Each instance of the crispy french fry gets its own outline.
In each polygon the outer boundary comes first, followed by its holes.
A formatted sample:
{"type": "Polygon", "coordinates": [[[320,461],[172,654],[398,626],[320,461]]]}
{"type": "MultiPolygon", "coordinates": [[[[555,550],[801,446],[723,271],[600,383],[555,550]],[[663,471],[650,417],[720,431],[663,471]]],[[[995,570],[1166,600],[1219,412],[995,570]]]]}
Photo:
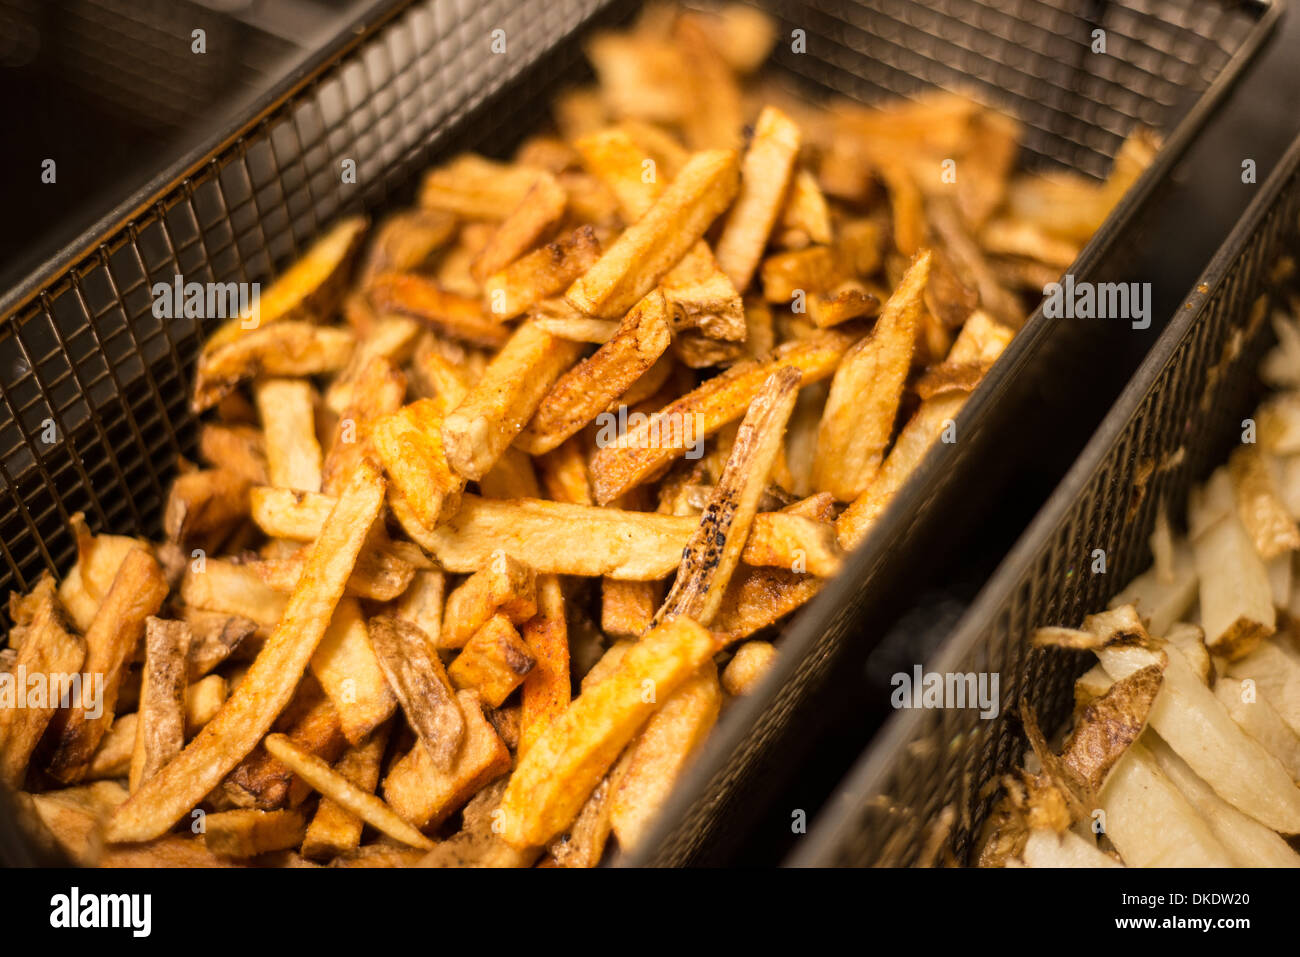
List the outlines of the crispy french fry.
{"type": "Polygon", "coordinates": [[[509,337],[509,330],[500,324],[498,315],[485,313],[479,300],[444,288],[426,277],[413,273],[382,273],[372,281],[368,295],[377,308],[421,319],[439,333],[471,344],[493,348],[501,346],[509,337]]]}
{"type": "Polygon", "coordinates": [[[452,768],[465,735],[465,720],[440,659],[429,645],[427,636],[409,622],[387,617],[378,617],[370,620],[370,636],[381,666],[394,693],[434,769],[444,773],[452,768]]]}
{"type": "Polygon", "coordinates": [[[311,375],[343,369],[351,355],[356,340],[352,333],[342,329],[314,325],[308,322],[287,320],[249,331],[230,343],[206,350],[200,358],[196,374],[192,407],[197,413],[210,408],[243,382],[261,375],[286,377],[311,375]]]}
{"type": "Polygon", "coordinates": [[[422,399],[378,420],[372,428],[372,438],[376,452],[396,490],[402,495],[418,521],[429,529],[456,512],[464,480],[452,471],[445,453],[442,431],[444,416],[438,400],[422,399]]]}
{"type": "Polygon", "coordinates": [[[342,732],[352,746],[356,746],[391,716],[397,705],[371,643],[368,630],[358,600],[345,596],[337,605],[329,626],[310,661],[310,669],[335,707],[342,732]]]}
{"type": "Polygon", "coordinates": [[[551,386],[579,356],[581,347],[569,341],[556,338],[540,330],[532,322],[525,322],[517,328],[496,358],[490,363],[482,378],[456,408],[447,415],[442,425],[442,441],[447,460],[455,471],[465,478],[477,480],[487,472],[533,416],[551,386]]]}
{"type": "Polygon", "coordinates": [[[853,340],[841,333],[828,330],[807,341],[789,343],[777,349],[768,360],[741,363],[703,383],[598,450],[592,460],[591,469],[597,501],[604,505],[645,481],[687,452],[688,447],[741,417],[770,375],[785,366],[800,371],[804,385],[829,376],[853,340]]]}
{"type": "Polygon", "coordinates": [[[12,789],[20,789],[32,755],[65,696],[70,707],[73,703],[70,687],[58,687],[71,676],[79,674],[88,649],[81,637],[67,630],[56,599],[53,579],[48,574],[41,577],[32,593],[34,606],[21,648],[17,650],[11,669],[0,680],[7,678],[12,684],[8,696],[27,695],[27,676],[45,676],[48,699],[40,706],[15,707],[12,699],[8,706],[0,707],[0,783],[12,789]]]}
{"type": "Polygon", "coordinates": [[[715,218],[726,208],[738,189],[738,165],[735,153],[726,149],[696,153],[646,214],[629,227],[601,257],[566,291],[565,298],[576,307],[593,316],[611,318],[622,315],[644,296],[703,234],[715,218]]]}
{"type": "Polygon", "coordinates": [[[405,821],[375,795],[362,790],[313,754],[297,746],[285,735],[273,734],[266,738],[264,744],[269,752],[288,766],[320,793],[387,835],[410,846],[428,849],[434,847],[433,843],[405,821]]]}
{"type": "Polygon", "coordinates": [[[827,578],[837,573],[842,563],[842,555],[836,542],[833,524],[783,512],[770,512],[756,516],[740,558],[748,565],[780,567],[801,573],[807,572],[818,577],[827,578]]]}
{"type": "Polygon", "coordinates": [[[322,452],[315,434],[314,417],[314,391],[309,383],[303,380],[277,379],[262,379],[255,384],[254,393],[265,435],[270,485],[312,492],[321,491],[322,452]]]}
{"type": "Polygon", "coordinates": [[[657,706],[643,695],[644,682],[650,682],[657,696],[666,699],[711,657],[715,644],[707,631],[683,615],[657,627],[629,650],[609,678],[584,691],[563,714],[556,718],[521,758],[511,778],[502,801],[502,836],[515,847],[540,846],[567,828],[613,762],[657,706]]]}
{"type": "Polygon", "coordinates": [[[442,619],[442,629],[435,646],[444,649],[462,649],[473,635],[496,615],[503,615],[509,623],[521,624],[534,616],[538,610],[536,573],[532,568],[514,558],[504,550],[496,550],[483,568],[472,575],[448,596],[442,619]]]}
{"type": "Polygon", "coordinates": [[[545,574],[537,579],[537,613],[521,625],[520,633],[536,663],[523,680],[520,739],[518,750],[521,754],[528,750],[548,725],[568,706],[570,699],[570,657],[564,595],[559,577],[545,574]]]}
{"type": "MultiPolygon", "coordinates": [[[[359,846],[364,824],[363,820],[343,805],[323,795],[304,836],[301,850],[304,857],[317,860],[327,860],[359,846]]],[[[378,729],[364,742],[349,749],[332,769],[364,794],[373,795],[379,780],[383,755],[388,739],[387,726],[378,729]]]]}
{"type": "Polygon", "coordinates": [[[610,818],[613,831],[621,847],[631,849],[638,847],[666,801],[674,784],[716,722],[721,707],[722,695],[716,667],[708,661],[696,675],[689,679],[668,697],[629,746],[625,757],[620,762],[622,772],[611,796],[610,818]]]}
{"type": "Polygon", "coordinates": [[[145,645],[145,660],[136,725],[136,737],[129,772],[128,790],[132,792],[182,750],[185,742],[185,699],[188,657],[193,634],[183,621],[170,621],[151,617],[146,620],[145,645]]]}
{"type": "Polygon", "coordinates": [[[727,216],[715,252],[718,264],[738,290],[748,286],[780,212],[788,190],[801,142],[799,127],[777,107],[769,106],[763,109],[756,122],[753,137],[741,163],[741,186],[735,202],[727,216]]]}
{"type": "Polygon", "coordinates": [[[443,211],[430,209],[415,209],[392,214],[378,226],[358,271],[358,285],[365,289],[378,275],[387,272],[414,270],[425,264],[433,254],[453,237],[456,224],[455,217],[443,211]]]}
{"type": "Polygon", "coordinates": [[[447,673],[452,686],[459,690],[477,690],[483,702],[492,707],[500,707],[515,688],[519,686],[536,664],[536,659],[506,615],[496,614],[481,626],[468,641],[449,667],[447,673]]]}
{"type": "Polygon", "coordinates": [[[532,456],[549,452],[582,429],[629,388],[633,382],[651,368],[668,347],[671,336],[663,294],[653,290],[625,316],[617,333],[591,356],[560,376],[542,400],[538,409],[514,442],[532,456]]]}
{"type": "Polygon", "coordinates": [[[468,152],[427,173],[421,185],[419,203],[423,208],[443,210],[468,219],[501,221],[518,207],[542,173],[537,169],[500,163],[468,152]]]}
{"type": "Polygon", "coordinates": [[[656,615],[656,623],[684,614],[704,625],[711,623],[722,603],[726,589],[742,553],[775,457],[782,444],[785,427],[792,411],[801,379],[799,371],[787,367],[774,372],[753,400],[741,424],[725,468],[703,512],[700,523],[687,546],[671,590],[656,615]]]}
{"type": "Polygon", "coordinates": [[[923,292],[929,276],[930,255],[926,251],[918,257],[886,305],[871,337],[861,341],[848,351],[835,372],[819,430],[812,480],[815,487],[830,490],[840,501],[852,501],[862,494],[880,467],[891,436],[915,342],[923,292]]]}
{"type": "MultiPolygon", "coordinates": [[[[117,716],[96,751],[84,780],[118,779],[127,777],[134,751],[138,713],[132,713],[117,716]]],[[[185,691],[185,740],[193,737],[218,711],[228,695],[227,679],[218,675],[210,675],[191,684],[185,691]]]]}
{"type": "Polygon", "coordinates": [[[276,810],[238,809],[205,815],[204,821],[205,846],[214,854],[223,858],[245,859],[269,852],[300,846],[307,825],[302,814],[293,810],[276,810]]]}
{"type": "Polygon", "coordinates": [[[253,520],[269,537],[303,542],[315,540],[336,501],[330,496],[296,489],[261,486],[252,488],[249,493],[250,513],[253,520]]]}
{"type": "Polygon", "coordinates": [[[206,423],[200,428],[199,443],[199,455],[201,460],[211,467],[233,473],[251,485],[266,485],[268,481],[264,440],[261,431],[249,425],[225,425],[217,423],[206,423]]]}
{"type": "Polygon", "coordinates": [[[393,616],[409,622],[422,630],[431,643],[437,648],[441,638],[444,596],[446,585],[446,576],[440,569],[417,570],[411,584],[398,600],[393,609],[393,616]]]}
{"type": "Polygon", "coordinates": [[[777,568],[746,568],[731,581],[711,628],[721,644],[726,645],[745,638],[772,624],[810,600],[820,589],[823,581],[815,577],[777,568]]]}
{"type": "Polygon", "coordinates": [[[83,669],[97,686],[89,690],[83,689],[81,705],[61,711],[54,724],[57,746],[48,768],[53,776],[67,783],[77,782],[84,775],[102,738],[111,725],[125,668],[145,632],[147,618],[157,613],[169,591],[160,568],[150,553],[143,549],[135,549],[127,555],[85,636],[86,653],[83,669]]]}
{"type": "Polygon", "coordinates": [[[388,804],[407,821],[423,830],[437,826],[483,788],[509,770],[511,761],[510,752],[483,714],[477,694],[471,691],[461,691],[456,699],[465,721],[464,743],[448,769],[439,771],[426,750],[418,743],[395,764],[384,780],[383,795],[388,804]]]}
{"type": "Polygon", "coordinates": [[[501,320],[517,317],[563,291],[597,261],[601,252],[601,245],[592,226],[586,225],[542,248],[523,256],[486,279],[483,285],[484,297],[493,316],[501,320]]]}
{"type": "Polygon", "coordinates": [[[566,191],[553,176],[545,172],[539,172],[535,181],[516,208],[507,215],[471,265],[471,272],[480,283],[508,265],[541,241],[558,225],[564,214],[568,199],[566,191]]]}
{"type": "Polygon", "coordinates": [[[150,779],[116,811],[107,828],[107,839],[114,842],[147,840],[164,833],[215,786],[256,745],[291,698],[300,677],[325,632],[363,544],[383,504],[384,483],[376,469],[366,463],[341,495],[317,539],[307,566],[285,608],[284,616],[245,677],[219,712],[181,754],[150,779]]]}
{"type": "Polygon", "coordinates": [[[777,654],[776,648],[769,642],[755,640],[746,642],[738,648],[722,673],[721,680],[723,689],[732,696],[740,696],[751,693],[764,678],[774,662],[777,654]]]}

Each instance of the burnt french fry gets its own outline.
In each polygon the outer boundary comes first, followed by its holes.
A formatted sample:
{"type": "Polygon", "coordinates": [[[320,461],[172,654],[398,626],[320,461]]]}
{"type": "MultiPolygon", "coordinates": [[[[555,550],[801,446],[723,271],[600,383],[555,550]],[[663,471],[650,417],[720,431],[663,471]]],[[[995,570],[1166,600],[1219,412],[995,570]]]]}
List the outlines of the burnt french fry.
{"type": "Polygon", "coordinates": [[[731,577],[739,561],[773,463],[781,444],[800,384],[800,373],[787,367],[774,372],[757,393],[742,422],[724,470],[702,514],[699,526],[688,544],[672,588],[656,616],[656,624],[683,614],[707,626],[716,615],[731,577]]]}

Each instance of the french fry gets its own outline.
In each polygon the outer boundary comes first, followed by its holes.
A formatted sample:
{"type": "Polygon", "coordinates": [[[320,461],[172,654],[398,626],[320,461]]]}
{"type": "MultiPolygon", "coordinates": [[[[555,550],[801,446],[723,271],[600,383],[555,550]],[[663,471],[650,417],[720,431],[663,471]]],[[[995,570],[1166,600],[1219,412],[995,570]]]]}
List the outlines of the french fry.
{"type": "Polygon", "coordinates": [[[842,555],[836,542],[833,524],[783,512],[772,512],[756,515],[740,559],[748,565],[782,567],[801,573],[806,572],[818,577],[829,578],[837,573],[842,563],[842,555]]]}
{"type": "Polygon", "coordinates": [[[622,315],[644,296],[703,234],[715,218],[729,205],[738,188],[738,164],[734,151],[718,150],[697,152],[645,215],[628,228],[568,290],[564,297],[576,307],[593,316],[611,318],[622,315]]]}
{"type": "Polygon", "coordinates": [[[230,472],[252,485],[266,485],[268,481],[264,440],[261,431],[249,425],[225,425],[217,423],[206,423],[200,428],[199,441],[199,455],[201,460],[210,467],[230,472]]]}
{"type": "Polygon", "coordinates": [[[847,222],[841,227],[839,236],[834,246],[817,246],[791,252],[777,253],[764,260],[761,269],[761,282],[764,300],[773,304],[792,304],[800,294],[829,293],[846,282],[870,276],[878,270],[882,260],[883,235],[879,225],[869,218],[847,222]]]}
{"type": "Polygon", "coordinates": [[[369,229],[365,217],[349,217],[339,221],[308,249],[305,254],[281,274],[260,296],[255,306],[242,311],[237,318],[226,323],[210,337],[204,348],[204,356],[271,324],[289,320],[318,322],[329,316],[342,296],[350,263],[369,229]]]}
{"type": "Polygon", "coordinates": [[[356,342],[353,334],[343,329],[315,325],[309,322],[286,320],[248,332],[228,344],[207,350],[200,358],[196,373],[192,408],[199,413],[215,405],[241,383],[259,376],[286,377],[313,375],[337,370],[346,366],[356,342]]]}
{"type": "Polygon", "coordinates": [[[779,215],[790,184],[801,143],[800,131],[795,123],[778,108],[769,105],[763,109],[756,122],[753,137],[741,163],[741,185],[734,204],[727,216],[715,250],[717,263],[738,290],[748,286],[779,215]]]}
{"type": "MultiPolygon", "coordinates": [[[[117,716],[96,751],[84,780],[118,779],[128,777],[135,744],[138,713],[132,712],[117,716]]],[[[218,675],[209,675],[186,687],[184,700],[185,734],[186,740],[193,737],[218,711],[228,695],[227,679],[218,675]]]]}
{"type": "Polygon", "coordinates": [[[448,596],[443,614],[441,631],[435,646],[442,649],[460,649],[494,616],[502,614],[509,623],[520,624],[532,618],[538,612],[536,571],[503,550],[496,550],[483,568],[472,575],[448,596]]]}
{"type": "Polygon", "coordinates": [[[502,321],[519,316],[565,290],[599,259],[601,244],[593,228],[588,225],[581,227],[542,248],[523,256],[487,278],[483,284],[483,295],[493,316],[502,321]]]}
{"type": "Polygon", "coordinates": [[[1259,694],[1263,695],[1292,729],[1300,735],[1300,662],[1275,640],[1264,640],[1249,654],[1230,663],[1226,672],[1230,677],[1254,681],[1259,694]]]}
{"type": "Polygon", "coordinates": [[[391,716],[397,705],[371,643],[367,627],[358,600],[344,596],[337,605],[329,626],[310,661],[310,669],[335,707],[342,732],[352,746],[356,746],[391,716]]]}
{"type": "Polygon", "coordinates": [[[129,772],[128,791],[133,792],[183,749],[185,741],[185,699],[188,662],[192,634],[184,622],[151,617],[146,620],[145,643],[145,660],[136,725],[136,736],[129,772]]]}
{"type": "Polygon", "coordinates": [[[0,709],[0,783],[12,789],[20,789],[32,755],[66,694],[69,706],[73,705],[70,688],[58,688],[61,680],[79,673],[87,654],[86,644],[79,636],[67,630],[56,599],[53,579],[48,574],[41,577],[33,591],[34,607],[22,645],[17,651],[6,677],[11,681],[9,696],[26,695],[28,676],[43,675],[46,681],[48,698],[43,706],[16,708],[14,700],[0,709]]]}
{"type": "Polygon", "coordinates": [[[747,637],[779,620],[811,599],[820,589],[822,581],[816,577],[778,568],[752,568],[742,570],[739,575],[733,576],[711,628],[721,644],[727,645],[747,637]]]}
{"type": "Polygon", "coordinates": [[[621,763],[622,772],[611,795],[609,812],[612,828],[622,848],[633,849],[639,846],[667,799],[674,784],[716,722],[721,707],[722,695],[716,667],[708,661],[698,673],[689,679],[667,698],[630,745],[621,763]]]}
{"type": "Polygon", "coordinates": [[[192,471],[179,475],[172,484],[164,511],[163,526],[168,539],[179,544],[200,547],[207,551],[216,552],[238,524],[249,513],[248,482],[235,472],[222,469],[192,471]]]}
{"type": "Polygon", "coordinates": [[[905,379],[910,367],[921,306],[922,295],[929,276],[930,257],[927,251],[918,257],[886,305],[872,335],[849,349],[835,373],[819,429],[812,479],[815,487],[830,490],[840,501],[852,501],[860,496],[879,469],[893,431],[905,379]]]}
{"type": "Polygon", "coordinates": [[[439,333],[475,345],[493,348],[500,347],[508,338],[509,330],[501,325],[497,315],[485,313],[479,299],[446,289],[418,273],[382,273],[371,282],[369,297],[377,308],[420,319],[439,333]]]}
{"type": "Polygon", "coordinates": [[[290,488],[259,486],[249,490],[250,514],[254,522],[271,538],[307,542],[315,539],[336,501],[331,496],[290,488]]]}
{"type": "Polygon", "coordinates": [[[443,773],[452,768],[465,735],[465,720],[440,659],[429,645],[427,637],[409,622],[387,617],[376,617],[369,622],[371,640],[389,684],[434,769],[443,773]]]}
{"type": "Polygon", "coordinates": [[[656,624],[682,614],[704,625],[711,623],[723,601],[724,592],[739,561],[772,466],[783,439],[785,427],[793,408],[801,378],[797,370],[786,368],[773,373],[752,402],[742,422],[724,470],[704,510],[698,528],[688,544],[672,588],[656,616],[656,624]]]}
{"type": "Polygon", "coordinates": [[[737,649],[731,660],[723,671],[721,681],[723,689],[732,696],[741,696],[751,693],[764,678],[774,662],[777,654],[776,648],[769,642],[755,640],[746,642],[737,649]]]}
{"type": "Polygon", "coordinates": [[[443,211],[430,209],[415,209],[394,214],[385,219],[377,228],[359,268],[357,282],[362,288],[368,287],[375,278],[383,273],[415,270],[425,264],[435,252],[446,244],[454,235],[456,223],[455,217],[443,211]]]}
{"type": "Polygon", "coordinates": [[[375,795],[362,790],[313,754],[300,748],[284,735],[272,734],[264,742],[268,751],[325,796],[383,833],[410,846],[428,849],[435,845],[405,821],[375,795]]]}
{"type": "Polygon", "coordinates": [[[780,218],[783,244],[789,246],[813,244],[830,245],[833,240],[832,225],[828,204],[814,173],[800,164],[792,176],[780,218]]]}
{"type": "Polygon", "coordinates": [[[559,223],[564,214],[568,198],[564,189],[553,176],[545,172],[539,172],[535,181],[516,208],[507,215],[471,265],[471,273],[481,283],[488,277],[507,266],[545,238],[559,223]]]}
{"type": "Polygon", "coordinates": [[[442,434],[444,416],[437,399],[421,399],[377,421],[371,431],[374,447],[396,491],[400,493],[418,521],[431,530],[456,511],[465,481],[452,471],[446,456],[442,434]]]}
{"type": "Polygon", "coordinates": [[[1292,779],[1300,781],[1300,737],[1278,712],[1258,688],[1240,679],[1221,675],[1213,685],[1215,695],[1240,727],[1280,761],[1292,779]]]}
{"type": "Polygon", "coordinates": [[[1257,445],[1242,445],[1231,454],[1228,467],[1239,515],[1260,557],[1267,561],[1300,548],[1300,530],[1281,498],[1267,461],[1257,445]]]}
{"type": "Polygon", "coordinates": [[[317,539],[305,570],[284,611],[285,616],[219,713],[181,754],[150,779],[117,810],[108,825],[106,836],[112,842],[146,841],[165,832],[220,782],[254,747],[292,696],[296,685],[327,628],[364,541],[382,506],[384,483],[376,469],[366,463],[344,491],[317,539]]]}
{"type": "Polygon", "coordinates": [[[562,443],[553,450],[538,457],[534,461],[545,496],[555,501],[588,506],[594,504],[587,466],[580,438],[572,438],[562,443]]]}
{"type": "Polygon", "coordinates": [[[457,157],[445,165],[429,172],[422,181],[418,203],[422,208],[442,210],[468,219],[498,221],[503,220],[518,207],[542,173],[536,169],[505,164],[467,153],[457,157]]]}
{"type": "Polygon", "coordinates": [[[648,681],[658,697],[666,699],[710,658],[715,648],[709,633],[684,615],[658,626],[627,652],[612,675],[575,699],[567,710],[553,721],[519,761],[502,800],[502,837],[516,847],[540,846],[567,828],[573,821],[589,795],[656,706],[646,701],[642,689],[648,681]]]}
{"type": "Polygon", "coordinates": [[[145,633],[147,617],[157,614],[169,591],[160,568],[150,553],[143,549],[135,549],[127,555],[85,636],[84,674],[102,677],[103,684],[88,695],[83,688],[82,704],[60,712],[53,726],[57,746],[47,768],[53,776],[66,783],[75,783],[84,775],[102,738],[113,721],[118,694],[126,665],[145,633]]]}
{"type": "Polygon", "coordinates": [[[653,366],[668,347],[671,335],[664,298],[661,292],[652,291],[625,316],[617,333],[591,356],[561,375],[541,401],[537,410],[514,442],[532,456],[549,452],[582,429],[653,366]]]}
{"type": "Polygon", "coordinates": [[[446,576],[440,569],[416,570],[412,583],[397,601],[393,609],[393,616],[408,622],[421,629],[434,646],[438,647],[441,638],[444,596],[446,585],[446,576]]]}
{"type": "Polygon", "coordinates": [[[204,815],[205,847],[215,855],[226,858],[245,859],[269,852],[300,846],[307,825],[302,814],[293,810],[276,810],[238,809],[204,815]]]}
{"type": "Polygon", "coordinates": [[[476,631],[448,668],[447,673],[452,686],[458,690],[476,690],[485,704],[495,708],[501,706],[514,689],[520,685],[536,664],[536,658],[505,615],[495,614],[476,631]]]}
{"type": "Polygon", "coordinates": [[[597,501],[604,505],[653,476],[686,453],[690,441],[707,437],[742,416],[770,375],[785,366],[800,371],[804,386],[830,375],[853,340],[841,332],[827,331],[807,341],[793,342],[778,348],[768,360],[739,363],[656,412],[645,423],[629,429],[616,442],[599,449],[592,460],[591,469],[597,501]]]}
{"type": "MultiPolygon", "coordinates": [[[[342,804],[323,796],[304,836],[301,851],[304,857],[316,860],[327,860],[359,846],[365,822],[342,804]]],[[[379,780],[383,755],[388,741],[387,727],[380,727],[364,742],[350,748],[332,769],[364,794],[373,795],[379,780]]]]}
{"type": "Polygon", "coordinates": [[[314,416],[314,391],[308,382],[301,380],[279,379],[262,379],[254,385],[254,394],[265,435],[270,485],[315,493],[321,490],[322,451],[315,435],[314,416]]]}
{"type": "Polygon", "coordinates": [[[517,750],[522,754],[528,750],[548,725],[568,706],[570,699],[570,657],[564,595],[559,577],[544,574],[537,579],[537,612],[520,626],[520,633],[536,663],[524,678],[522,696],[520,741],[517,750]]]}
{"type": "Polygon", "coordinates": [[[464,742],[449,768],[441,771],[435,766],[426,749],[418,743],[390,770],[383,783],[383,796],[389,806],[410,823],[423,830],[435,827],[482,789],[510,769],[511,753],[483,714],[477,695],[471,691],[461,691],[455,699],[464,717],[465,727],[464,742]]]}
{"type": "MultiPolygon", "coordinates": [[[[298,806],[310,793],[308,786],[296,778],[291,770],[258,744],[224,780],[221,789],[225,800],[234,805],[268,810],[298,806]]],[[[315,682],[307,681],[302,684],[275,726],[284,729],[301,745],[331,760],[336,759],[348,744],[342,733],[337,712],[330,700],[324,696],[315,682]]]]}
{"type": "Polygon", "coordinates": [[[489,470],[534,414],[552,385],[580,355],[580,345],[546,334],[529,321],[519,326],[470,392],[443,421],[441,436],[447,460],[455,471],[465,478],[477,480],[489,470]]]}

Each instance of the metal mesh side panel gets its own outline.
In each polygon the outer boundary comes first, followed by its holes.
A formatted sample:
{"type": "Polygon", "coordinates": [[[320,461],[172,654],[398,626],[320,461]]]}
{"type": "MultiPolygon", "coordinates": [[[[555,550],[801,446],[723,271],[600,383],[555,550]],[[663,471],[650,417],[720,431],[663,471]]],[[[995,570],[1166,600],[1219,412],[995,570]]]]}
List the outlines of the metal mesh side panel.
{"type": "Polygon", "coordinates": [[[1176,524],[1185,513],[1188,489],[1223,461],[1241,436],[1242,419],[1249,415],[1264,392],[1256,370],[1273,337],[1266,311],[1257,306],[1267,289],[1270,270],[1281,254],[1294,255],[1300,195],[1296,166],[1300,151],[1293,147],[1275,203],[1201,280],[1209,295],[1198,294],[1183,308],[1194,310],[1168,359],[1129,386],[1142,390],[1141,399],[1090,470],[1068,477],[1040,516],[1057,506],[1057,517],[1048,525],[1037,519],[1006,564],[1016,563],[1013,576],[997,575],[927,671],[949,672],[992,671],[1002,674],[1002,716],[987,722],[968,709],[906,712],[881,738],[898,734],[869,757],[885,762],[869,782],[862,762],[834,812],[852,817],[837,847],[818,863],[848,865],[908,865],[945,806],[956,812],[951,846],[959,861],[967,858],[994,799],[1000,775],[1019,765],[1026,744],[1015,712],[1023,696],[1035,707],[1045,730],[1067,721],[1073,704],[1073,681],[1091,662],[1091,655],[1027,649],[1034,628],[1051,624],[1072,626],[1104,606],[1114,592],[1150,564],[1149,537],[1163,502],[1176,524]],[[1106,551],[1106,574],[1091,573],[1094,549],[1106,551]]]}

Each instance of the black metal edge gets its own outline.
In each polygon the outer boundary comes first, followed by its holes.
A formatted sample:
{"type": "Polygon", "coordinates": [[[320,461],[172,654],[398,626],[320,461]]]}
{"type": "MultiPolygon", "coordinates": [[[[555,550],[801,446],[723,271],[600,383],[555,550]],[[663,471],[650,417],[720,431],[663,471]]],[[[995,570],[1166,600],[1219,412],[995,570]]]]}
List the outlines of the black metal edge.
{"type": "MultiPolygon", "coordinates": [[[[1141,404],[1221,286],[1228,271],[1267,216],[1283,189],[1300,169],[1300,140],[1298,136],[1216,253],[1135,374],[1076,461],[983,588],[939,651],[924,667],[938,672],[954,670],[981,640],[988,620],[1004,605],[1058,529],[1079,496],[1138,411],[1141,404]]],[[[785,863],[794,867],[822,866],[834,859],[835,851],[857,825],[857,816],[865,804],[881,793],[897,754],[914,738],[925,715],[918,711],[901,711],[892,716],[845,779],[799,848],[785,863]]]]}
{"type": "MultiPolygon", "coordinates": [[[[854,592],[869,583],[891,559],[892,544],[907,535],[945,477],[953,447],[936,442],[887,508],[862,545],[847,560],[843,569],[787,626],[781,640],[781,653],[756,691],[732,704],[666,803],[656,823],[637,851],[619,856],[615,866],[640,867],[653,865],[659,848],[668,842],[681,821],[707,790],[711,780],[724,773],[729,759],[793,673],[854,592]]],[[[1261,17],[1245,42],[1170,134],[1150,165],[1112,211],[1065,273],[1086,278],[1096,267],[1106,248],[1129,226],[1160,183],[1168,176],[1202,127],[1270,35],[1282,11],[1285,0],[1249,0],[1261,17]]],[[[1053,321],[1043,317],[1041,303],[959,412],[956,421],[958,435],[971,435],[980,429],[987,410],[997,403],[1003,384],[1029,366],[1051,332],[1053,321]]]]}

